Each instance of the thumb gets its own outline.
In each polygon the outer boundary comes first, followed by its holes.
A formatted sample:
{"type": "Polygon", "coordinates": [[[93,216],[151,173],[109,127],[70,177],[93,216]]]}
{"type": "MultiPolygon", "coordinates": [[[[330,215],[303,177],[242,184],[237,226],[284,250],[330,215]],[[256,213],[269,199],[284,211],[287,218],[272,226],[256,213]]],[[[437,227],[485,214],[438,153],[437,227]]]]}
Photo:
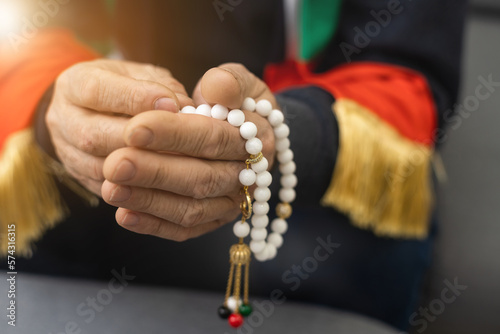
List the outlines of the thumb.
{"type": "Polygon", "coordinates": [[[198,86],[193,95],[195,102],[202,101],[211,104],[221,104],[230,108],[240,108],[245,98],[250,97],[256,100],[266,99],[270,101],[273,107],[278,107],[274,96],[266,84],[259,78],[252,73],[243,65],[234,63],[227,63],[215,68],[208,70],[199,82],[198,86]]]}

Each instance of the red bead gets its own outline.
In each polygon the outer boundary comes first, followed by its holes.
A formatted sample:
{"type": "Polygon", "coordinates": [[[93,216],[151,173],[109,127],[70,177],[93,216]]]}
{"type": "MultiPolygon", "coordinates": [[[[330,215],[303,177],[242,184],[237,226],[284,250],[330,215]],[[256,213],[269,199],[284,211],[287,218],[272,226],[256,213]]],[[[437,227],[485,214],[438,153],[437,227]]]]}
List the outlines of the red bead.
{"type": "Polygon", "coordinates": [[[231,327],[236,328],[240,327],[243,323],[243,317],[239,314],[234,313],[230,315],[228,321],[231,327]]]}

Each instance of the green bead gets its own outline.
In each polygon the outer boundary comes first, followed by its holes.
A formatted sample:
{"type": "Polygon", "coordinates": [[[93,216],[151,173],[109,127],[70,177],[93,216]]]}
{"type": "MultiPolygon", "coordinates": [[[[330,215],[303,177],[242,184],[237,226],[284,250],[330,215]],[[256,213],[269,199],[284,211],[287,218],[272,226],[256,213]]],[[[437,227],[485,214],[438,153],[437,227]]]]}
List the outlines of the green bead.
{"type": "Polygon", "coordinates": [[[249,304],[243,304],[239,306],[239,313],[243,316],[245,317],[251,314],[253,310],[251,305],[249,304]]]}

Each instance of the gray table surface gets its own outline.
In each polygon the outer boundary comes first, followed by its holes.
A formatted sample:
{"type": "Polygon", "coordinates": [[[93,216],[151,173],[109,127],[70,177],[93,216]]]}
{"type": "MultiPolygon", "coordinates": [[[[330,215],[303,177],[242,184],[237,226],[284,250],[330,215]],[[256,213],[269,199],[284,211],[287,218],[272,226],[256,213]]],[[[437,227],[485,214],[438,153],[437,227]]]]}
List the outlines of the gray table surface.
{"type": "Polygon", "coordinates": [[[16,327],[8,325],[7,313],[9,285],[4,277],[0,281],[0,309],[2,313],[0,320],[0,333],[37,334],[83,334],[118,333],[122,334],[135,333],[318,333],[355,334],[359,333],[382,334],[397,333],[389,327],[375,320],[353,314],[331,309],[286,301],[278,305],[268,300],[258,300],[265,308],[260,311],[254,307],[255,311],[246,321],[246,325],[237,330],[232,329],[215,314],[223,296],[219,294],[168,288],[142,286],[130,281],[125,287],[117,281],[111,282],[111,289],[106,281],[90,281],[29,275],[25,273],[18,273],[16,280],[16,327]],[[86,303],[94,298],[96,303],[95,310],[86,303]]]}

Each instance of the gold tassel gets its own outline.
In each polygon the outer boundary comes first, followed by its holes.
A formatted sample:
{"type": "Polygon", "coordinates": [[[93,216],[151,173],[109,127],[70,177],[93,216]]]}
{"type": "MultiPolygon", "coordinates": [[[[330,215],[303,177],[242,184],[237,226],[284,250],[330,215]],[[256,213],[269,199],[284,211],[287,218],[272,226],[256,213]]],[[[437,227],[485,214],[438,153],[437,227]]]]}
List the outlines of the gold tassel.
{"type": "MultiPolygon", "coordinates": [[[[228,319],[229,324],[236,329],[243,324],[243,317],[249,316],[253,311],[249,301],[249,267],[251,260],[251,251],[248,245],[244,244],[244,239],[240,238],[238,244],[232,245],[229,252],[230,256],[230,268],[225,297],[223,305],[218,310],[219,316],[223,319],[228,319]],[[243,279],[243,300],[241,300],[241,289],[243,279]],[[244,274],[241,273],[244,268],[244,274]]],[[[249,186],[245,186],[242,191],[246,198],[241,202],[240,207],[242,214],[242,218],[241,222],[243,223],[251,217],[252,213],[252,199],[248,191],[249,186]]],[[[250,168],[251,161],[258,161],[262,160],[262,153],[258,156],[252,156],[246,161],[247,169],[250,168]]]]}
{"type": "Polygon", "coordinates": [[[334,104],[334,111],[338,120],[340,132],[340,142],[337,161],[331,183],[322,200],[322,205],[331,206],[348,215],[355,226],[373,231],[376,235],[393,237],[422,239],[428,235],[428,227],[433,200],[430,167],[433,150],[427,146],[412,141],[404,137],[375,114],[352,100],[340,99],[334,104]]]}
{"type": "Polygon", "coordinates": [[[60,196],[54,177],[54,173],[74,191],[78,188],[78,193],[88,199],[93,206],[98,202],[96,197],[92,196],[74,181],[70,179],[67,174],[62,172],[59,164],[59,171],[54,170],[58,163],[49,158],[35,143],[34,136],[32,129],[26,129],[11,135],[5,143],[0,161],[0,256],[5,256],[7,252],[7,231],[9,225],[15,224],[16,238],[16,254],[27,257],[31,256],[31,244],[42,236],[45,231],[53,226],[64,218],[68,211],[60,196]]]}

